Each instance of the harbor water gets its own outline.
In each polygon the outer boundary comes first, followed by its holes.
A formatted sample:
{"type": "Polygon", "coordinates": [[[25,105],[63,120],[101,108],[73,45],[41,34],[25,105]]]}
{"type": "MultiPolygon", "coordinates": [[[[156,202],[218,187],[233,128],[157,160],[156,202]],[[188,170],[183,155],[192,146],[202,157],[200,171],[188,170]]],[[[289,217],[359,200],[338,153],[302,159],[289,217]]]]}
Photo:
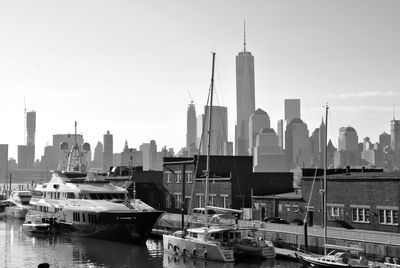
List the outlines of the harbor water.
{"type": "Polygon", "coordinates": [[[87,238],[70,237],[58,234],[47,235],[31,234],[22,229],[22,221],[10,219],[0,219],[0,267],[36,267],[41,263],[48,263],[52,267],[143,267],[147,268],[158,267],[205,267],[209,268],[214,267],[236,268],[243,267],[283,267],[296,268],[300,266],[296,263],[284,260],[278,260],[256,261],[248,260],[226,264],[189,258],[163,253],[162,241],[158,239],[149,239],[145,245],[139,245],[87,238]]]}

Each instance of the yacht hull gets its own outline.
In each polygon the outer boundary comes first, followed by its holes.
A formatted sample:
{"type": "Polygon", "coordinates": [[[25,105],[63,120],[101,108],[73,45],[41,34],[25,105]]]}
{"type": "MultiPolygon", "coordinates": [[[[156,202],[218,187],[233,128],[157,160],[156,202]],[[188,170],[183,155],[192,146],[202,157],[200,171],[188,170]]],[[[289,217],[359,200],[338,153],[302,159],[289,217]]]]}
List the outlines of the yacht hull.
{"type": "Polygon", "coordinates": [[[69,236],[82,237],[89,237],[99,239],[111,240],[124,242],[145,243],[153,227],[163,212],[157,211],[151,212],[142,212],[120,213],[99,213],[97,223],[82,223],[68,222],[60,220],[56,220],[54,225],[56,230],[61,233],[69,236]]]}
{"type": "Polygon", "coordinates": [[[299,262],[303,267],[320,268],[329,268],[342,267],[363,268],[376,268],[380,267],[379,265],[371,264],[363,264],[352,262],[346,263],[330,261],[324,261],[320,256],[304,255],[303,254],[295,253],[296,257],[299,262]]]}
{"type": "Polygon", "coordinates": [[[172,235],[163,235],[163,244],[164,250],[178,254],[191,257],[222,262],[234,262],[233,248],[229,248],[221,247],[219,244],[211,242],[207,242],[199,240],[186,238],[172,235]]]}
{"type": "Polygon", "coordinates": [[[25,217],[28,211],[29,210],[25,208],[15,207],[5,207],[4,212],[4,216],[10,218],[21,219],[25,219],[25,217]]]}

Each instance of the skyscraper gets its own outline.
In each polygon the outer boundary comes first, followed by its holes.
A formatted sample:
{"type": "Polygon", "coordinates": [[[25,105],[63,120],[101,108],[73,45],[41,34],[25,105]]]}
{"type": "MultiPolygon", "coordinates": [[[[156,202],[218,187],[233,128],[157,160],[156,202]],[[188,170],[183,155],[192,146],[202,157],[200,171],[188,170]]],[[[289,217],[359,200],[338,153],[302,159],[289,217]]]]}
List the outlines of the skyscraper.
{"type": "MultiPolygon", "coordinates": [[[[224,145],[228,140],[228,123],[227,107],[219,106],[212,106],[212,121],[211,134],[210,132],[211,137],[210,154],[215,155],[224,155],[224,145]]],[[[208,143],[207,134],[209,123],[209,114],[208,116],[210,110],[209,106],[204,106],[204,116],[205,120],[204,122],[205,126],[203,132],[203,136],[201,150],[201,154],[207,154],[207,149],[208,143]]]]}
{"type": "Polygon", "coordinates": [[[286,122],[289,123],[292,119],[297,118],[301,118],[300,111],[300,99],[286,99],[284,100],[285,118],[286,122]]]}
{"type": "Polygon", "coordinates": [[[352,166],[356,166],[360,165],[361,157],[361,151],[358,144],[358,136],[356,131],[353,127],[349,126],[347,127],[341,127],[339,130],[338,146],[338,150],[339,151],[335,152],[334,163],[335,167],[344,167],[349,165],[352,166]]]}
{"type": "Polygon", "coordinates": [[[277,133],[279,146],[280,146],[283,151],[284,147],[284,135],[283,120],[281,119],[277,121],[277,133]]]}
{"type": "Polygon", "coordinates": [[[8,176],[8,144],[0,144],[0,181],[3,182],[7,180],[5,180],[8,176]]]}
{"type": "Polygon", "coordinates": [[[196,134],[197,130],[196,129],[197,125],[196,120],[196,112],[194,102],[193,104],[193,100],[189,105],[188,107],[187,114],[187,124],[186,141],[186,145],[187,149],[190,149],[192,147],[196,148],[196,134]]]}
{"type": "Polygon", "coordinates": [[[53,137],[53,146],[55,149],[56,153],[57,165],[59,169],[63,169],[67,168],[68,160],[68,156],[67,154],[75,144],[76,142],[80,147],[83,143],[83,135],[79,134],[54,134],[53,137]],[[61,143],[65,142],[68,144],[68,148],[67,152],[63,152],[60,147],[61,143]]]}
{"type": "Polygon", "coordinates": [[[36,122],[36,113],[35,111],[31,111],[26,113],[26,121],[27,139],[27,145],[35,145],[35,140],[36,122]]]}
{"type": "Polygon", "coordinates": [[[250,52],[246,51],[246,31],[244,31],[244,49],[236,57],[236,89],[237,111],[237,123],[235,127],[235,151],[236,155],[248,155],[248,146],[249,142],[248,125],[250,115],[255,111],[255,90],[254,67],[254,58],[250,52]]]}
{"type": "Polygon", "coordinates": [[[311,154],[309,142],[309,132],[306,124],[299,118],[295,118],[290,121],[286,128],[285,135],[285,152],[289,169],[296,168],[306,167],[310,167],[311,163],[311,154]]]}
{"type": "Polygon", "coordinates": [[[103,145],[99,140],[94,150],[94,154],[92,166],[96,168],[102,168],[103,158],[103,145]]]}
{"type": "Polygon", "coordinates": [[[400,120],[395,120],[394,118],[391,122],[391,149],[393,150],[394,156],[394,169],[399,170],[400,168],[400,120]]]}
{"type": "Polygon", "coordinates": [[[109,133],[111,132],[109,131],[107,131],[107,133],[103,135],[103,171],[108,172],[111,166],[113,166],[113,135],[109,133]]]}
{"type": "Polygon", "coordinates": [[[248,149],[249,155],[253,155],[253,151],[255,146],[256,141],[256,137],[259,131],[263,128],[270,128],[270,119],[268,115],[265,111],[261,109],[257,109],[256,111],[252,113],[249,119],[249,145],[248,149]]]}
{"type": "Polygon", "coordinates": [[[33,167],[35,160],[35,141],[36,121],[36,113],[35,111],[31,111],[26,113],[26,128],[27,134],[26,141],[26,168],[33,168],[33,167]]]}

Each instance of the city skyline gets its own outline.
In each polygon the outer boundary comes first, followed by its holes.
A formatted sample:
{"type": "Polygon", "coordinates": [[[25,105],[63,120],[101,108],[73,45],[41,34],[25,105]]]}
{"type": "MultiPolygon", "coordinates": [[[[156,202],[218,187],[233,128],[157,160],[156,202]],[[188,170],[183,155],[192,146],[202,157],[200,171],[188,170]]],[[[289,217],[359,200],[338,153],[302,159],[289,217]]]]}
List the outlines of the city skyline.
{"type": "MultiPolygon", "coordinates": [[[[373,143],[378,141],[378,135],[384,132],[390,133],[390,122],[393,118],[393,107],[400,102],[400,55],[398,51],[400,40],[396,33],[400,20],[397,15],[400,5],[397,1],[343,1],[255,1],[252,5],[237,1],[204,1],[200,4],[193,1],[148,1],[144,3],[137,1],[122,2],[92,1],[76,4],[66,1],[16,2],[0,3],[0,32],[4,38],[0,43],[0,48],[4,53],[0,58],[0,90],[4,97],[0,110],[4,130],[0,135],[0,143],[8,145],[9,157],[17,158],[17,146],[25,143],[24,99],[28,111],[36,110],[36,159],[43,155],[45,144],[51,144],[53,134],[74,133],[74,122],[78,121],[78,131],[93,148],[108,130],[114,135],[114,152],[122,152],[126,139],[134,149],[154,139],[160,148],[165,145],[178,151],[186,145],[186,116],[187,106],[193,98],[197,111],[202,111],[206,103],[211,71],[211,50],[216,51],[216,105],[228,107],[228,141],[234,141],[234,128],[236,121],[235,56],[243,50],[243,21],[246,20],[246,48],[254,55],[255,87],[255,109],[259,108],[268,113],[275,132],[277,120],[284,119],[284,99],[301,99],[301,118],[308,126],[310,133],[320,125],[324,113],[323,104],[330,103],[329,137],[337,148],[339,128],[351,126],[357,131],[360,143],[367,135],[373,143]]],[[[396,111],[396,118],[400,120],[400,112],[396,111]]]]}

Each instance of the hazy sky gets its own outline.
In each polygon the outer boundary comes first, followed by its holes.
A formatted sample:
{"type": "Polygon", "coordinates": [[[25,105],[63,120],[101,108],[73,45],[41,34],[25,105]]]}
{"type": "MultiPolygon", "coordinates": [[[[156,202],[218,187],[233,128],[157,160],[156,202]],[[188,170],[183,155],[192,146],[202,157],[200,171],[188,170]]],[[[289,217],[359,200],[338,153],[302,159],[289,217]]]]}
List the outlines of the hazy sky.
{"type": "Polygon", "coordinates": [[[211,51],[216,50],[216,105],[228,106],[229,139],[233,141],[236,112],[235,57],[243,48],[243,20],[247,25],[247,48],[255,56],[256,108],[261,108],[269,114],[272,127],[276,129],[276,120],[283,118],[284,98],[301,98],[302,118],[308,125],[310,133],[319,125],[324,114],[323,104],[330,103],[329,135],[337,145],[338,127],[351,125],[356,129],[360,140],[368,135],[374,143],[383,131],[389,132],[394,106],[400,106],[400,1],[337,0],[327,1],[275,0],[249,1],[219,0],[206,1],[174,0],[163,1],[105,0],[66,1],[44,0],[0,0],[0,90],[1,94],[0,117],[1,122],[0,143],[9,144],[9,156],[17,158],[17,144],[24,144],[24,99],[28,110],[35,110],[37,114],[36,157],[42,156],[44,145],[52,143],[52,134],[74,133],[74,120],[78,121],[78,132],[94,147],[108,129],[114,136],[114,152],[121,152],[126,138],[130,147],[138,148],[142,143],[155,139],[159,149],[165,145],[174,148],[176,152],[185,145],[187,105],[190,101],[189,90],[198,114],[203,112],[210,82],[211,68],[211,51]]]}

